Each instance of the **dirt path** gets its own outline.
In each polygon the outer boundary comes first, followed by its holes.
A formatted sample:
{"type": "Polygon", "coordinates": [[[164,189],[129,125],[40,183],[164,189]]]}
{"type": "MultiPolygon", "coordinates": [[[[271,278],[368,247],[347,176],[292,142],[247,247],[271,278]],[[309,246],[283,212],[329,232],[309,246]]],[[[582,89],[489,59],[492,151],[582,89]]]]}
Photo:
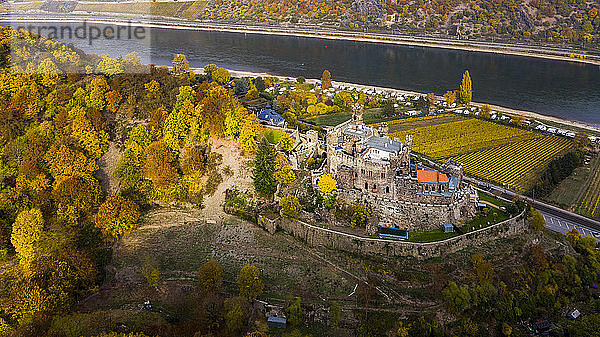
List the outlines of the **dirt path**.
{"type": "Polygon", "coordinates": [[[223,211],[223,206],[225,199],[225,191],[231,187],[235,187],[239,190],[253,190],[251,173],[248,164],[251,159],[247,157],[243,157],[239,148],[233,141],[220,139],[211,139],[212,152],[213,151],[222,155],[222,162],[217,169],[222,173],[223,181],[217,188],[214,194],[210,196],[206,196],[203,202],[204,208],[204,214],[207,220],[221,221],[227,216],[223,211]],[[233,173],[233,175],[227,175],[222,172],[227,166],[233,173]]]}
{"type": "Polygon", "coordinates": [[[99,169],[96,175],[100,182],[102,189],[103,193],[107,196],[113,195],[119,193],[120,189],[120,182],[114,175],[117,166],[117,162],[120,157],[120,152],[114,142],[109,142],[109,148],[98,161],[99,169]]]}

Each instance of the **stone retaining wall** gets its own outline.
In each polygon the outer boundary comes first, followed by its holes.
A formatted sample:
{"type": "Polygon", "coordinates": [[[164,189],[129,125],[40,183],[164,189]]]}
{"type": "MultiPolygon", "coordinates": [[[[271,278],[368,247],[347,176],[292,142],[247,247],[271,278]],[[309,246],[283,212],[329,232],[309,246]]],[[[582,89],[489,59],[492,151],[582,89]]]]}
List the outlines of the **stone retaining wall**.
{"type": "Polygon", "coordinates": [[[259,219],[259,225],[271,232],[278,228],[312,246],[320,246],[343,251],[368,255],[403,256],[411,256],[423,259],[450,254],[470,246],[477,246],[498,239],[520,234],[526,232],[528,228],[525,217],[525,210],[520,215],[497,224],[445,240],[429,243],[417,243],[395,240],[375,239],[358,236],[333,230],[316,226],[297,220],[293,220],[281,217],[270,221],[265,218],[261,221],[259,219]]]}

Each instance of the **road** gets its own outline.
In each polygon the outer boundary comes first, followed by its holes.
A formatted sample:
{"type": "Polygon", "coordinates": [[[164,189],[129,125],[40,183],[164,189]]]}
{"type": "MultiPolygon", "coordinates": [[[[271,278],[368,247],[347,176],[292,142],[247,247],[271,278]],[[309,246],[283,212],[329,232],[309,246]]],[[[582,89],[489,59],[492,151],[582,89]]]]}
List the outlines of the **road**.
{"type": "Polygon", "coordinates": [[[535,209],[540,211],[546,220],[546,227],[550,229],[564,234],[569,230],[574,227],[585,236],[591,235],[600,240],[600,222],[559,208],[525,196],[518,194],[506,189],[487,183],[478,181],[469,177],[465,177],[465,180],[469,181],[476,185],[479,189],[489,193],[493,193],[500,196],[505,199],[512,200],[516,197],[521,198],[532,204],[535,209]]]}

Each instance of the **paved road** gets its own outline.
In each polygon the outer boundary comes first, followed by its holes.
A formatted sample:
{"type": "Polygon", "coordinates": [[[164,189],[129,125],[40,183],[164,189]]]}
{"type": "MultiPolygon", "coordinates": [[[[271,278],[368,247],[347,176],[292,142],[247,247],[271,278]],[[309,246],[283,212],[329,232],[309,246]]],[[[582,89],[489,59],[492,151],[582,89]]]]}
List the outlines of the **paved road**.
{"type": "Polygon", "coordinates": [[[597,238],[600,238],[600,222],[559,208],[515,193],[500,187],[491,184],[478,181],[468,177],[464,179],[470,181],[480,188],[488,192],[497,193],[504,198],[510,200],[517,196],[531,203],[535,209],[540,211],[544,216],[547,222],[547,227],[558,232],[565,233],[569,230],[574,227],[584,235],[593,235],[597,238]]]}
{"type": "Polygon", "coordinates": [[[543,212],[541,212],[543,216],[546,221],[546,227],[554,231],[564,234],[573,228],[577,229],[582,235],[587,236],[594,236],[600,242],[600,231],[586,227],[570,221],[564,219],[557,216],[553,215],[543,212]]]}

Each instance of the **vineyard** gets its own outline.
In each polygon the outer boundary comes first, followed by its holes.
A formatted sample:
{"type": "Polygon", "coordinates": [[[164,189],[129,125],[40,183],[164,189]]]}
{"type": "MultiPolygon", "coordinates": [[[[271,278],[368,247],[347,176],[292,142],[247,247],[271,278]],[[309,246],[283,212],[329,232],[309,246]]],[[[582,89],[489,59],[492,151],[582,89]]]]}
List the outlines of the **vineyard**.
{"type": "Polygon", "coordinates": [[[542,137],[541,135],[528,131],[516,128],[499,125],[494,123],[475,119],[469,119],[436,125],[431,125],[414,129],[390,133],[390,137],[403,139],[409,134],[414,136],[413,145],[413,151],[426,155],[432,158],[440,158],[456,156],[462,154],[475,151],[542,137]]]}
{"type": "MultiPolygon", "coordinates": [[[[567,139],[550,136],[539,136],[539,137],[508,144],[494,148],[470,153],[454,157],[453,160],[463,163],[465,172],[494,182],[500,184],[505,184],[512,188],[523,192],[527,187],[527,178],[537,169],[544,165],[548,160],[568,148],[572,146],[572,142],[567,139]]],[[[600,189],[600,182],[598,186],[600,189]]]]}
{"type": "Polygon", "coordinates": [[[600,214],[600,169],[596,169],[596,171],[586,192],[577,209],[578,213],[590,217],[598,217],[600,214]]]}

